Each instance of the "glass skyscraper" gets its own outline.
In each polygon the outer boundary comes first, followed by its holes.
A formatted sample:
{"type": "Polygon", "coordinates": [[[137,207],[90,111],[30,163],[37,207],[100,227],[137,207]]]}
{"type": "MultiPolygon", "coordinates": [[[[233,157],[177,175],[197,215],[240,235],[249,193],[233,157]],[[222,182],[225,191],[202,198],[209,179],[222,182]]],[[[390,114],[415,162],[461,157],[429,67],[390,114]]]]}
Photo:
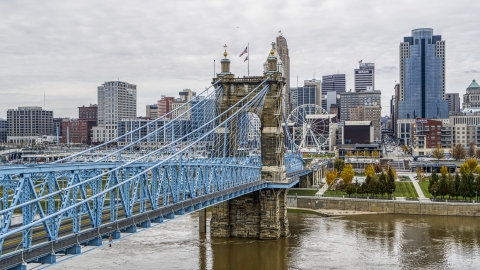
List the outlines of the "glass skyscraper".
{"type": "Polygon", "coordinates": [[[448,102],[445,98],[445,44],[440,35],[433,35],[433,29],[428,28],[412,29],[412,36],[404,37],[404,42],[400,43],[400,95],[398,103],[398,119],[411,118],[448,118],[448,102]]]}

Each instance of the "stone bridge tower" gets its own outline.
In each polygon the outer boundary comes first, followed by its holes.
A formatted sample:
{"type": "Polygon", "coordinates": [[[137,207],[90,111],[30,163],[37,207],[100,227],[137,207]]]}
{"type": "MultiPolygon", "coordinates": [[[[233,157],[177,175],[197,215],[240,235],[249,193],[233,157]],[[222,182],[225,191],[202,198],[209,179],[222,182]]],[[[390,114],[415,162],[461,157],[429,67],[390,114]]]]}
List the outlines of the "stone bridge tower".
{"type": "MultiPolygon", "coordinates": [[[[285,83],[285,79],[279,69],[275,55],[275,44],[272,42],[272,48],[267,59],[268,67],[262,76],[252,76],[237,78],[230,71],[230,61],[227,57],[226,49],[224,54],[225,58],[221,60],[221,72],[215,80],[222,78],[220,85],[224,88],[223,92],[220,111],[223,112],[235,104],[249,93],[253,91],[260,91],[263,86],[256,88],[265,80],[270,87],[264,102],[263,112],[260,117],[261,127],[261,143],[262,169],[261,176],[264,181],[275,183],[284,183],[288,181],[284,164],[284,135],[282,125],[282,106],[283,94],[282,90],[285,83]]],[[[280,237],[289,235],[286,200],[287,189],[263,189],[214,206],[211,223],[211,235],[218,237],[254,237],[262,239],[276,239],[280,237]]]]}

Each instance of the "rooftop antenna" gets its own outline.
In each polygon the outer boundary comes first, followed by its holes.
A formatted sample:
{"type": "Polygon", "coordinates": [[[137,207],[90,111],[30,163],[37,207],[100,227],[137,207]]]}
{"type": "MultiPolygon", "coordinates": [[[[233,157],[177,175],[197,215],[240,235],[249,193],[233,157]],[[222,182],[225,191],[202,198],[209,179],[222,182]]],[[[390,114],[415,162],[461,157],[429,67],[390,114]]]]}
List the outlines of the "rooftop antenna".
{"type": "Polygon", "coordinates": [[[45,105],[46,101],[45,100],[46,100],[45,95],[45,91],[44,89],[44,110],[46,110],[46,106],[45,105]]]}

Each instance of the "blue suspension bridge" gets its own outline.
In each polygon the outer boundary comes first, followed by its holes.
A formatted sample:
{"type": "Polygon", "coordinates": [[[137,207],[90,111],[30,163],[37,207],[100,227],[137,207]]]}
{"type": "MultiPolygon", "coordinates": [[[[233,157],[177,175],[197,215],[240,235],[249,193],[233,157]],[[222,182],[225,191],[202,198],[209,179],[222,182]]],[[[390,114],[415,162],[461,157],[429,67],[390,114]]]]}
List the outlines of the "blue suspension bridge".
{"type": "Polygon", "coordinates": [[[120,232],[133,233],[137,227],[148,227],[153,223],[160,223],[165,219],[206,208],[250,193],[267,189],[286,189],[298,183],[299,177],[312,171],[304,168],[304,162],[289,135],[282,107],[283,95],[281,90],[284,79],[278,69],[272,48],[268,58],[268,67],[263,76],[236,78],[229,72],[229,59],[222,59],[222,71],[208,88],[178,108],[163,116],[112,140],[48,164],[12,165],[0,167],[0,269],[26,269],[27,262],[55,263],[55,253],[76,254],[81,253],[81,245],[101,245],[104,237],[120,238],[120,232]],[[21,221],[16,224],[11,221],[14,216],[21,217],[21,221]]]}

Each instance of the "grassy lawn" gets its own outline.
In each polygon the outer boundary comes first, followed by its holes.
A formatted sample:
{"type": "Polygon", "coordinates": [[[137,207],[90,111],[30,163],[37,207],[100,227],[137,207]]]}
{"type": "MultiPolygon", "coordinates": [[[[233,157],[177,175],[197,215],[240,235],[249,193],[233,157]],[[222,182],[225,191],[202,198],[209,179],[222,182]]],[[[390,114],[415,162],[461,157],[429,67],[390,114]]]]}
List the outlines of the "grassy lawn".
{"type": "MultiPolygon", "coordinates": [[[[412,183],[410,182],[396,182],[396,189],[394,193],[394,197],[399,197],[418,198],[418,195],[412,183]]],[[[324,193],[325,198],[326,197],[341,197],[345,196],[347,198],[349,197],[347,193],[343,191],[339,190],[331,191],[333,190],[329,190],[324,193]]],[[[358,196],[366,197],[366,194],[358,194],[358,196]]],[[[377,195],[374,197],[381,199],[382,197],[381,195],[377,195]]],[[[384,194],[383,198],[388,198],[388,194],[384,194]]],[[[355,193],[349,196],[351,197],[355,197],[355,193]]]]}
{"type": "Polygon", "coordinates": [[[423,193],[426,198],[431,198],[434,196],[428,191],[428,187],[429,183],[428,181],[421,181],[420,180],[419,185],[423,193]]]}
{"type": "MultiPolygon", "coordinates": [[[[329,197],[344,197],[342,196],[348,197],[348,194],[345,192],[341,190],[337,190],[333,191],[334,190],[327,190],[326,192],[325,190],[324,196],[329,197]]],[[[355,197],[355,194],[353,194],[349,196],[351,196],[355,197]]],[[[360,195],[359,193],[358,195],[360,195]]]]}
{"type": "Polygon", "coordinates": [[[413,183],[409,182],[396,182],[396,189],[394,193],[394,196],[397,197],[403,197],[414,198],[418,198],[418,195],[413,185],[413,183]]]}
{"type": "Polygon", "coordinates": [[[313,196],[319,191],[316,189],[290,189],[288,193],[288,195],[295,196],[295,195],[300,196],[313,196]]]}

